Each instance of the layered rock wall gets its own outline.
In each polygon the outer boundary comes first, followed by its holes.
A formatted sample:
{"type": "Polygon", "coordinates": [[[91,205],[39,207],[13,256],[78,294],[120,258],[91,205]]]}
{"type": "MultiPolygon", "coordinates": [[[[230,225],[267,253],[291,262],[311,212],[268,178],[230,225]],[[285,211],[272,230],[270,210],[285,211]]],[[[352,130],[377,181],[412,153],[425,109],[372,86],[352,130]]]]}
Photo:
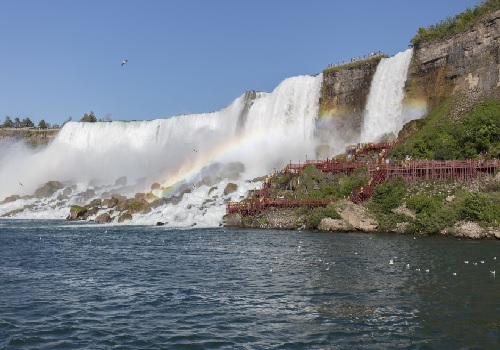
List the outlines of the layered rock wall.
{"type": "Polygon", "coordinates": [[[31,147],[35,148],[40,147],[44,147],[56,136],[60,129],[36,130],[38,129],[4,129],[0,128],[0,140],[6,140],[10,139],[16,141],[23,141],[31,147]]]}
{"type": "Polygon", "coordinates": [[[447,97],[456,92],[484,92],[500,86],[500,10],[487,16],[474,26],[465,32],[447,38],[424,43],[414,48],[413,60],[407,84],[406,103],[411,103],[412,100],[422,100],[426,102],[429,108],[434,108],[447,97]]]}
{"type": "MultiPolygon", "coordinates": [[[[383,56],[381,56],[349,64],[327,69],[323,73],[323,79],[319,111],[321,122],[320,127],[317,128],[316,135],[325,144],[329,144],[332,139],[337,140],[339,144],[351,143],[354,140],[359,139],[363,118],[364,110],[370,89],[371,82],[376,70],[378,64],[383,56]]],[[[325,155],[318,154],[318,158],[325,155]]]]}

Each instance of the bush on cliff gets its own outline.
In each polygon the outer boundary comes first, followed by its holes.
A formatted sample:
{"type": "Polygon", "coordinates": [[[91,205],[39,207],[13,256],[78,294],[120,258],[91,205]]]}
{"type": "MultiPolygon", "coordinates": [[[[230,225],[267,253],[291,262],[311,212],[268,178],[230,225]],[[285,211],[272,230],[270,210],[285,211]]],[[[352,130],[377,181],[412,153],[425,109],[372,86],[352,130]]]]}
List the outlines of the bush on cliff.
{"type": "Polygon", "coordinates": [[[461,209],[461,213],[462,219],[471,221],[500,222],[500,205],[494,202],[491,197],[487,194],[479,192],[471,192],[466,194],[464,199],[464,203],[461,209]]]}
{"type": "Polygon", "coordinates": [[[341,216],[331,207],[329,206],[324,208],[313,208],[310,212],[306,217],[306,228],[312,230],[317,229],[322,219],[329,217],[333,219],[341,219],[341,216]]]}
{"type": "Polygon", "coordinates": [[[372,209],[380,211],[383,213],[390,213],[392,209],[396,208],[402,204],[406,193],[406,185],[403,180],[398,178],[393,180],[386,183],[380,184],[375,187],[373,192],[372,201],[372,209]]]}
{"type": "Polygon", "coordinates": [[[472,9],[468,8],[463,12],[453,17],[449,17],[435,25],[432,25],[426,28],[420,28],[415,36],[411,40],[412,45],[417,46],[422,43],[437,39],[441,39],[449,37],[455,34],[463,32],[470,28],[481,19],[484,15],[500,9],[500,0],[485,0],[472,9]]]}
{"type": "Polygon", "coordinates": [[[403,159],[406,155],[410,155],[414,158],[423,159],[449,160],[454,159],[470,159],[477,158],[479,154],[488,154],[492,157],[500,157],[500,151],[500,100],[490,99],[477,104],[471,112],[462,117],[461,124],[446,117],[449,112],[449,101],[434,111],[418,125],[418,129],[402,144],[394,148],[390,153],[390,157],[397,159],[403,159]]]}

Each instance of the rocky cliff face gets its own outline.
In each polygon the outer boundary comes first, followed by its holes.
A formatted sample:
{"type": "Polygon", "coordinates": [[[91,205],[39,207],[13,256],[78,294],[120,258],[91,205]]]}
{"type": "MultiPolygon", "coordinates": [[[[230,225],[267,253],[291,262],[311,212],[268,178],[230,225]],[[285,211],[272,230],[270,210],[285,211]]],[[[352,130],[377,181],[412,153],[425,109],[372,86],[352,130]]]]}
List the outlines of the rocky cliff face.
{"type": "MultiPolygon", "coordinates": [[[[458,92],[465,92],[469,96],[485,96],[496,87],[500,87],[500,10],[487,16],[467,31],[447,38],[424,43],[414,48],[406,89],[404,104],[424,106],[429,110],[437,106],[447,97],[458,92]]],[[[363,113],[372,79],[380,60],[366,60],[353,65],[347,65],[323,71],[323,84],[320,102],[320,117],[327,120],[328,127],[318,130],[319,136],[325,139],[329,137],[352,140],[359,132],[363,118],[363,113]],[[333,136],[332,129],[339,131],[333,136]]]]}
{"type": "Polygon", "coordinates": [[[372,79],[382,56],[377,57],[341,66],[327,69],[323,73],[323,79],[320,103],[320,111],[321,127],[317,128],[316,132],[319,139],[327,143],[329,139],[336,139],[343,143],[359,138],[363,118],[363,114],[369,92],[372,79]]]}
{"type": "Polygon", "coordinates": [[[59,129],[40,130],[34,129],[0,129],[0,140],[5,140],[9,139],[17,141],[23,141],[31,147],[35,148],[42,147],[46,146],[58,133],[59,129]]]}
{"type": "Polygon", "coordinates": [[[412,64],[407,84],[406,102],[410,103],[414,100],[424,100],[429,108],[437,106],[443,99],[456,92],[484,92],[500,86],[500,10],[488,15],[472,28],[463,33],[444,39],[428,42],[415,47],[412,64]]]}

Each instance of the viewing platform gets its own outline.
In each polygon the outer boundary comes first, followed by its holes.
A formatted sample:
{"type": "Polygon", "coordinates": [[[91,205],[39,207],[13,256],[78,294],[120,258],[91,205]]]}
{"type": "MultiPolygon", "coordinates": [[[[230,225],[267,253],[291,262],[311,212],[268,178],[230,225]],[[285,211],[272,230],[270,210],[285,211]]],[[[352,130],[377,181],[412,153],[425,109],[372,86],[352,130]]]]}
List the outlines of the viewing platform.
{"type": "Polygon", "coordinates": [[[349,64],[366,60],[379,57],[387,57],[389,56],[380,51],[376,51],[362,56],[356,56],[352,58],[349,60],[335,63],[331,63],[327,65],[326,69],[337,67],[349,64]]]}

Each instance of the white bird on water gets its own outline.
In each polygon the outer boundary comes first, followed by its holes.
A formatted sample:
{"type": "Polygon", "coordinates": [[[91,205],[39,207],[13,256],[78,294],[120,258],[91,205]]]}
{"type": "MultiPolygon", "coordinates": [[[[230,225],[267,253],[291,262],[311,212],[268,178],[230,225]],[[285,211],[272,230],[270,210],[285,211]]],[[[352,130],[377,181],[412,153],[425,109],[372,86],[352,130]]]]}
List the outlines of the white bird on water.
{"type": "Polygon", "coordinates": [[[393,259],[390,259],[389,262],[390,265],[393,265],[394,264],[393,259]]]}
{"type": "Polygon", "coordinates": [[[491,274],[495,276],[496,272],[494,271],[490,271],[491,274]]]}

